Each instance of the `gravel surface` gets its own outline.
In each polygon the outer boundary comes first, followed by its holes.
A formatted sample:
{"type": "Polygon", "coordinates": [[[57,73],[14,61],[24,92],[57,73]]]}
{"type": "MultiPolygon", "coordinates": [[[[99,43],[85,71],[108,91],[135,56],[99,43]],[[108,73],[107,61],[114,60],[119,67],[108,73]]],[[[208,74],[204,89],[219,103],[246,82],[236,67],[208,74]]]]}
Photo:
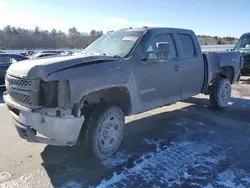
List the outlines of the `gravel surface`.
{"type": "Polygon", "coordinates": [[[11,187],[55,187],[66,188],[71,187],[75,188],[86,187],[205,187],[250,187],[250,115],[250,88],[249,81],[248,77],[239,84],[233,86],[233,96],[229,107],[223,110],[214,110],[210,108],[208,97],[200,95],[167,107],[164,107],[126,118],[126,133],[122,144],[118,152],[109,159],[101,162],[90,157],[82,148],[81,144],[71,147],[58,147],[28,143],[17,135],[6,107],[0,98],[0,188],[11,187]]]}

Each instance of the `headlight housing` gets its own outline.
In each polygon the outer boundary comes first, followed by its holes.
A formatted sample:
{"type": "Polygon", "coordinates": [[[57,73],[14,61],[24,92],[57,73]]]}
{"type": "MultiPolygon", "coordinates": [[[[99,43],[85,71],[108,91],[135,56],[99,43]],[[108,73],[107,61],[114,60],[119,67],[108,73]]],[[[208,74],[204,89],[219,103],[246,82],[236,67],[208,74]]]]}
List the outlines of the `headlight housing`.
{"type": "Polygon", "coordinates": [[[40,105],[44,106],[57,107],[62,107],[69,103],[70,101],[70,93],[69,82],[66,80],[61,80],[59,81],[52,81],[44,82],[46,81],[41,81],[40,88],[40,105]]]}

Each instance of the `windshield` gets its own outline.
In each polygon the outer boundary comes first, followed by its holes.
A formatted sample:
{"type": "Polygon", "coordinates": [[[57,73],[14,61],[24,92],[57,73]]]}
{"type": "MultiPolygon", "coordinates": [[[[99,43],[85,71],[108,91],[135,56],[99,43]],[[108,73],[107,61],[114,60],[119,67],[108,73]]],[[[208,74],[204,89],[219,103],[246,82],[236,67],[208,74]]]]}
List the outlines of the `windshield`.
{"type": "Polygon", "coordinates": [[[250,36],[244,36],[246,37],[242,37],[238,42],[235,47],[235,51],[245,52],[249,53],[250,51],[250,36]]]}
{"type": "Polygon", "coordinates": [[[83,52],[83,53],[90,54],[99,54],[111,56],[117,56],[124,57],[132,50],[138,39],[139,39],[143,32],[139,31],[120,31],[118,32],[112,32],[105,35],[101,37],[88,46],[83,52]]]}

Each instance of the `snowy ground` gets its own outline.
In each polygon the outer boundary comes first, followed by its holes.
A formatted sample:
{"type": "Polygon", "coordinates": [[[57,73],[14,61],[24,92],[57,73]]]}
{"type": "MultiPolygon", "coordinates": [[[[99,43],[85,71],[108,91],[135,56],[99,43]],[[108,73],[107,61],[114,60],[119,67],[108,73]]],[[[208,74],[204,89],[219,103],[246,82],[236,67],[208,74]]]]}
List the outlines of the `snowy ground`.
{"type": "Polygon", "coordinates": [[[249,82],[247,78],[240,84],[234,85],[232,101],[227,109],[216,111],[210,109],[207,97],[200,95],[168,107],[159,108],[148,112],[127,118],[126,133],[123,143],[118,152],[108,160],[100,162],[88,156],[79,144],[71,148],[56,147],[39,144],[31,144],[19,138],[11,123],[10,117],[5,106],[0,107],[0,188],[11,187],[57,187],[61,188],[100,187],[205,187],[250,187],[250,116],[250,91],[249,82]]]}

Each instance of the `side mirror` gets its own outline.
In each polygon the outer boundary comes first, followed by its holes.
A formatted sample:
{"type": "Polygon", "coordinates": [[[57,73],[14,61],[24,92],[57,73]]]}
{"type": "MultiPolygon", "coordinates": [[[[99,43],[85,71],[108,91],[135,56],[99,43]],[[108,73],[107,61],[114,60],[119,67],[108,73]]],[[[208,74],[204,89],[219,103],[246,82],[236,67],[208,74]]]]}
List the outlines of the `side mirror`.
{"type": "Polygon", "coordinates": [[[156,42],[157,49],[158,59],[161,60],[165,60],[169,58],[170,50],[170,46],[169,42],[158,42],[157,44],[156,42]]]}
{"type": "Polygon", "coordinates": [[[143,53],[141,57],[141,60],[145,61],[150,60],[157,60],[158,58],[158,53],[153,51],[147,51],[143,53]]]}
{"type": "Polygon", "coordinates": [[[151,60],[159,62],[162,62],[168,60],[170,52],[170,46],[168,42],[159,42],[157,43],[156,44],[156,49],[157,47],[156,51],[147,51],[142,54],[141,59],[142,60],[144,61],[151,60]]]}

